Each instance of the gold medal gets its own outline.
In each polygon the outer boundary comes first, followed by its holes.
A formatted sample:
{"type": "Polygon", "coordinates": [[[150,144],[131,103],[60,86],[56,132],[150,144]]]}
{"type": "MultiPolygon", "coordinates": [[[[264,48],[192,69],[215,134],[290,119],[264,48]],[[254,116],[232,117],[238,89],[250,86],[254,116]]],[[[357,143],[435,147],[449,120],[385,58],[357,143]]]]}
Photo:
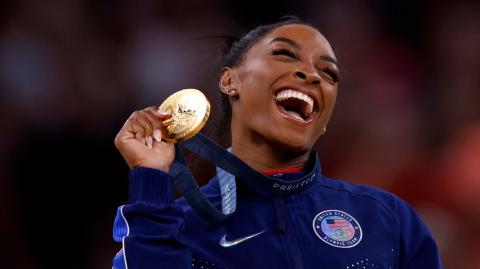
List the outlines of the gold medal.
{"type": "Polygon", "coordinates": [[[160,105],[160,109],[171,115],[171,118],[163,122],[166,127],[167,132],[162,132],[162,137],[166,142],[174,143],[187,140],[199,132],[203,127],[207,121],[210,113],[210,103],[202,92],[196,89],[183,89],[171,95],[160,105]]]}

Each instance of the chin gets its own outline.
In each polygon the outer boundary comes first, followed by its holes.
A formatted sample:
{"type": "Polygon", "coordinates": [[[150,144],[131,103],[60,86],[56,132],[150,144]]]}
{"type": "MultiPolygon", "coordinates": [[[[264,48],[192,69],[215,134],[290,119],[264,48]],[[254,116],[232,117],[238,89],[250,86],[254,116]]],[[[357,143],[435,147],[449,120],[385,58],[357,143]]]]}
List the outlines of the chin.
{"type": "Polygon", "coordinates": [[[304,135],[299,137],[295,136],[292,136],[280,138],[275,139],[277,146],[278,149],[285,152],[290,153],[302,154],[308,152],[312,149],[314,143],[306,139],[304,135]]]}

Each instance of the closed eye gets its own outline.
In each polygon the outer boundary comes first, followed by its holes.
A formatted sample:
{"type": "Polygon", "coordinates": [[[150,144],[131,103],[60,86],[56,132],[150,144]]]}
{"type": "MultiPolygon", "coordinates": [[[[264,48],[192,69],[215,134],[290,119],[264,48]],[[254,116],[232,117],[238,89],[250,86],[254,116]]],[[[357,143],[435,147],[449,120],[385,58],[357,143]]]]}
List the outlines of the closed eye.
{"type": "Polygon", "coordinates": [[[298,59],[298,56],[296,52],[290,49],[278,48],[277,49],[273,49],[272,54],[272,55],[276,56],[278,55],[282,55],[296,59],[298,59]]]}
{"type": "Polygon", "coordinates": [[[332,81],[335,82],[335,83],[339,81],[339,76],[337,72],[329,68],[327,68],[322,71],[330,78],[331,78],[332,81]]]}

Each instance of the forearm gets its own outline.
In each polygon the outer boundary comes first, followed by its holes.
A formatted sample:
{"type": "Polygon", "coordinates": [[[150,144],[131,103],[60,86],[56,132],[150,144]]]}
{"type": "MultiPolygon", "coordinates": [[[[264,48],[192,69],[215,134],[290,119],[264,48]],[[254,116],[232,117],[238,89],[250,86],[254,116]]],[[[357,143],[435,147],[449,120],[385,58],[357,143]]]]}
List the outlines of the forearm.
{"type": "Polygon", "coordinates": [[[142,168],[135,168],[130,173],[129,204],[119,207],[114,225],[114,240],[122,243],[122,251],[114,259],[114,268],[191,268],[191,254],[189,248],[183,241],[180,233],[184,220],[183,211],[179,205],[175,205],[172,190],[172,178],[157,170],[142,168]]]}

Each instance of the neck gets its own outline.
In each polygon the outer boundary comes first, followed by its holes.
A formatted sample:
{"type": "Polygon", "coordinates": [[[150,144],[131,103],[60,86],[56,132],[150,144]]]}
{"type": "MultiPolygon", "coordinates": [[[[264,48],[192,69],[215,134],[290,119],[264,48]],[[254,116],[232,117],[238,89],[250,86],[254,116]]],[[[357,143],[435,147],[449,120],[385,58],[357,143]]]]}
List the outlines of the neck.
{"type": "Polygon", "coordinates": [[[294,167],[298,167],[304,165],[309,156],[309,152],[301,153],[293,153],[285,150],[281,150],[282,146],[273,146],[257,135],[253,134],[247,135],[238,133],[232,133],[232,153],[254,169],[260,172],[276,169],[280,169],[294,167]]]}

